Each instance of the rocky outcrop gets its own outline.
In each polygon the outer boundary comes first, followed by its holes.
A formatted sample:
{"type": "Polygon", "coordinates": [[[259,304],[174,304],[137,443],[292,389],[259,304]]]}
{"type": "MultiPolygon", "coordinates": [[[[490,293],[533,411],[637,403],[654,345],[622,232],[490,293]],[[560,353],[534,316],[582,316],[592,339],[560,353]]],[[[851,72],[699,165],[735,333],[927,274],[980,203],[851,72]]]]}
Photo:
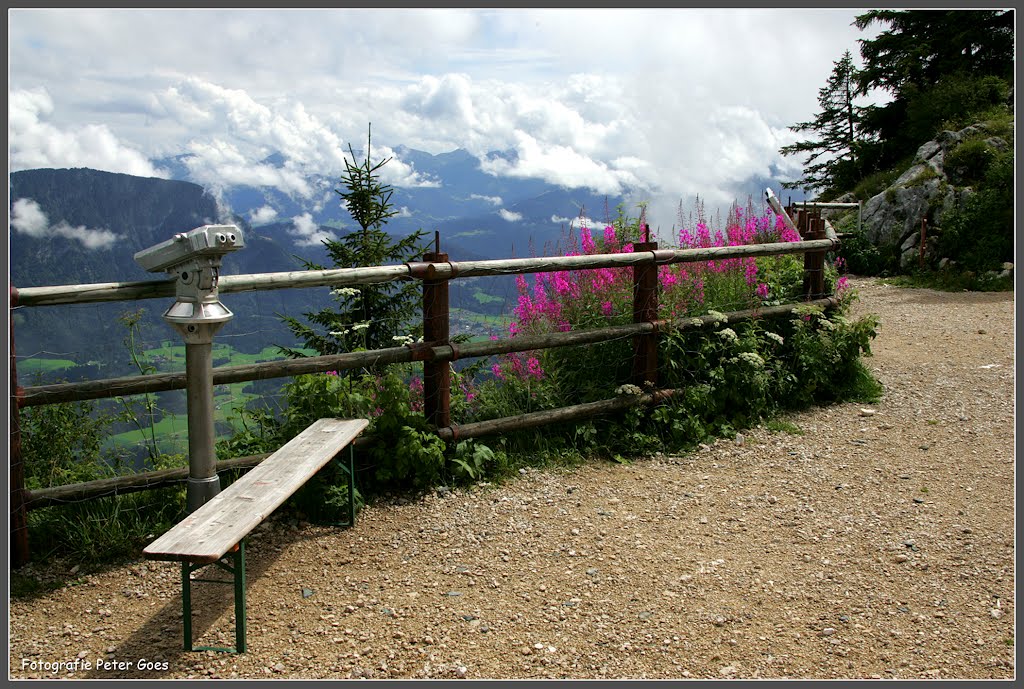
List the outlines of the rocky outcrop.
{"type": "MultiPolygon", "coordinates": [[[[865,238],[876,246],[899,246],[901,268],[906,268],[917,263],[920,250],[919,246],[923,219],[925,223],[926,244],[925,251],[927,260],[935,260],[936,237],[940,234],[943,215],[963,202],[972,192],[971,187],[958,187],[950,183],[945,167],[946,156],[963,141],[985,137],[984,125],[972,125],[957,132],[945,131],[919,148],[912,164],[891,186],[865,203],[862,212],[862,228],[865,238]]],[[[996,150],[1006,150],[1010,144],[998,137],[984,138],[986,144],[996,150]]]]}

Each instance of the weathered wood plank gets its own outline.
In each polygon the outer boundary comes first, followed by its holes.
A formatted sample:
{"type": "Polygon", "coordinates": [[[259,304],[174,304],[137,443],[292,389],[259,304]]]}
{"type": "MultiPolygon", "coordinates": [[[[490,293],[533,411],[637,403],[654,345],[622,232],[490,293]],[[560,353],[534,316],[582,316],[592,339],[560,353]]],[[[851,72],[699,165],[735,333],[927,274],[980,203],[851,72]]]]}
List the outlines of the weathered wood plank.
{"type": "Polygon", "coordinates": [[[144,555],[150,559],[204,563],[217,561],[353,440],[369,423],[364,419],[320,419],[246,474],[144,549],[144,555]]]}

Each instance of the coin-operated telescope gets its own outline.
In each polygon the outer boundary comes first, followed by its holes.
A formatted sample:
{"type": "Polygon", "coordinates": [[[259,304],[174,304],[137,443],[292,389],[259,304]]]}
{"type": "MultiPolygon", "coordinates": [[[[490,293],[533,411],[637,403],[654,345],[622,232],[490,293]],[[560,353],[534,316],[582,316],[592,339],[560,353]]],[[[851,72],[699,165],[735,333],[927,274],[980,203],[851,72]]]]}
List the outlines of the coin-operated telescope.
{"type": "Polygon", "coordinates": [[[241,231],[233,225],[208,225],[177,234],[169,240],[138,252],[134,256],[137,263],[150,272],[167,272],[176,276],[176,302],[162,316],[189,341],[199,342],[213,335],[220,325],[232,318],[232,312],[219,301],[217,287],[221,262],[224,255],[244,247],[244,240],[241,231]]]}
{"type": "Polygon", "coordinates": [[[190,470],[187,493],[188,511],[192,512],[221,491],[214,447],[212,351],[213,334],[234,315],[218,298],[218,285],[221,262],[224,255],[244,247],[242,231],[232,225],[206,225],[174,236],[169,240],[138,252],[134,256],[137,263],[150,272],[166,272],[176,277],[176,301],[162,316],[183,336],[186,346],[189,464],[190,470]]]}

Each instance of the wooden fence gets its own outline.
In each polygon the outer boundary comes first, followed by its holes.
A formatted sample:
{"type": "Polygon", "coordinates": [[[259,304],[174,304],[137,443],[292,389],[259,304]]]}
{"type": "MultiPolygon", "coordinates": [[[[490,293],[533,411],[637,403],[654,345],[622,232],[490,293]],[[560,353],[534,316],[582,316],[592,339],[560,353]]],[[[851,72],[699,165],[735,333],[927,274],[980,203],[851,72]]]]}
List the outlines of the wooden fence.
{"type": "MultiPolygon", "coordinates": [[[[804,299],[828,308],[837,304],[835,297],[825,294],[824,254],[840,245],[833,229],[816,211],[798,210],[795,223],[787,210],[776,208],[786,224],[800,232],[802,241],[661,251],[655,241],[636,244],[632,253],[453,262],[437,247],[419,262],[388,266],[228,276],[219,278],[220,293],[305,287],[375,284],[401,280],[419,280],[423,286],[424,342],[401,347],[215,368],[212,377],[215,385],[410,362],[424,363],[424,414],[442,439],[449,441],[592,417],[668,398],[676,391],[664,390],[464,425],[453,424],[450,412],[450,361],[558,347],[585,345],[627,337],[633,337],[633,377],[636,384],[657,383],[657,334],[697,327],[710,319],[657,320],[658,266],[745,257],[805,254],[804,299]],[[634,299],[633,324],[593,329],[457,344],[450,341],[448,282],[459,278],[625,267],[633,268],[634,299]]],[[[11,401],[10,471],[12,567],[29,560],[26,513],[30,509],[165,486],[187,479],[188,468],[149,472],[29,491],[25,486],[20,443],[19,408],[187,388],[185,372],[165,373],[19,388],[11,322],[11,401]]],[[[11,288],[11,308],[143,299],[174,296],[174,280],[11,288]]],[[[792,304],[726,313],[730,322],[789,314],[792,304]]],[[[256,466],[266,454],[216,462],[218,470],[256,466]]],[[[372,441],[360,438],[357,445],[372,441]]]]}

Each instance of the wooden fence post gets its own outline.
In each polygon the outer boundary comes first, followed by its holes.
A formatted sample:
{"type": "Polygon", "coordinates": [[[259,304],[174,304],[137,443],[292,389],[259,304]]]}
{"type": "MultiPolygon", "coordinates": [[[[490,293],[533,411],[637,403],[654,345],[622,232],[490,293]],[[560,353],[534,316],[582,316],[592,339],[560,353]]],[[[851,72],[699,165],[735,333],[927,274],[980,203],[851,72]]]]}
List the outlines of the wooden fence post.
{"type": "MultiPolygon", "coordinates": [[[[654,261],[633,267],[633,323],[652,322],[657,321],[658,289],[658,266],[654,261]]],[[[634,348],[632,377],[635,384],[643,388],[647,383],[657,386],[657,353],[658,337],[657,332],[634,337],[634,348]]],[[[645,225],[645,241],[634,245],[634,253],[658,250],[658,243],[649,241],[649,225],[645,225]]]]}
{"type": "MultiPolygon", "coordinates": [[[[806,302],[823,297],[825,293],[824,270],[825,250],[804,252],[804,298],[806,302]]],[[[820,212],[808,213],[804,211],[799,212],[802,238],[806,240],[826,239],[824,225],[825,220],[820,217],[820,212]]]]}
{"type": "MultiPolygon", "coordinates": [[[[428,359],[424,362],[424,411],[427,421],[439,429],[451,426],[450,403],[450,363],[446,360],[439,361],[428,359]]],[[[424,344],[431,346],[441,346],[449,343],[449,284],[446,278],[439,279],[425,278],[423,284],[424,344]]],[[[428,263],[449,262],[449,254],[440,252],[439,237],[435,232],[435,251],[424,254],[423,260],[428,263]]]]}
{"type": "Polygon", "coordinates": [[[927,218],[923,216],[921,223],[921,228],[919,242],[919,270],[923,271],[924,267],[926,244],[926,234],[927,218]]]}
{"type": "MultiPolygon", "coordinates": [[[[10,323],[10,369],[11,383],[10,412],[11,416],[9,465],[10,469],[10,504],[11,564],[15,569],[25,564],[30,560],[25,502],[25,482],[20,430],[19,393],[17,376],[13,317],[10,323]]],[[[11,297],[10,302],[12,308],[17,302],[17,290],[11,285],[10,290],[11,297]]]]}

